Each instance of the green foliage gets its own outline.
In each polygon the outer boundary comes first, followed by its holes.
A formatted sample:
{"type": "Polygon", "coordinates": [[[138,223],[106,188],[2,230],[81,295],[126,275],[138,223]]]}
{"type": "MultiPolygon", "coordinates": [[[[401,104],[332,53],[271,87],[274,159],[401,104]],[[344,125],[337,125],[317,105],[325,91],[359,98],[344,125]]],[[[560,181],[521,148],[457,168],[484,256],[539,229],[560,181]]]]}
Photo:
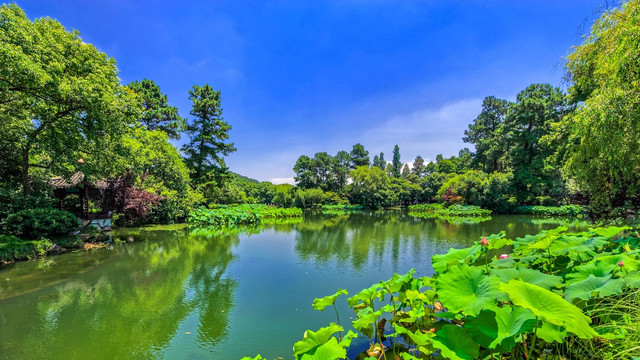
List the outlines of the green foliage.
{"type": "Polygon", "coordinates": [[[29,209],[20,211],[10,215],[5,219],[4,228],[8,233],[27,239],[39,239],[45,237],[63,236],[68,234],[78,227],[78,220],[76,216],[68,212],[55,209],[44,209],[29,209]]]}
{"type": "Polygon", "coordinates": [[[258,204],[245,204],[236,206],[221,206],[212,209],[200,208],[189,213],[188,222],[202,225],[217,226],[239,225],[246,224],[257,224],[264,221],[293,218],[298,218],[302,216],[302,210],[298,208],[280,208],[258,204]]]}
{"type": "Polygon", "coordinates": [[[179,139],[179,134],[185,126],[184,121],[179,115],[176,107],[169,106],[167,96],[163,94],[159,86],[152,80],[144,79],[141,81],[132,81],[127,87],[135,92],[142,106],[141,122],[147,130],[160,130],[164,132],[172,139],[179,139]]]}
{"type": "Polygon", "coordinates": [[[418,204],[409,206],[409,215],[417,217],[430,218],[436,218],[453,223],[476,223],[489,220],[491,219],[491,210],[481,208],[477,206],[465,205],[456,205],[448,206],[443,203],[434,203],[430,204],[418,204]]]}
{"type": "MultiPolygon", "coordinates": [[[[1,139],[20,151],[20,160],[22,184],[25,195],[30,194],[30,171],[34,166],[65,174],[72,172],[77,160],[82,154],[79,149],[86,153],[100,153],[117,141],[137,117],[139,109],[132,92],[119,84],[118,71],[114,60],[91,45],[83,42],[77,31],[67,31],[60,23],[50,18],[42,18],[31,21],[16,4],[0,6],[0,66],[3,70],[0,76],[0,133],[9,135],[1,139]]],[[[86,165],[85,170],[87,175],[101,174],[101,164],[86,165]]]]}
{"type": "Polygon", "coordinates": [[[515,209],[515,213],[522,214],[540,215],[547,216],[573,217],[582,218],[586,215],[586,211],[585,207],[578,205],[564,205],[559,207],[547,206],[521,206],[515,209]]]}
{"type": "Polygon", "coordinates": [[[25,241],[12,236],[0,235],[0,262],[5,262],[17,260],[23,260],[35,258],[44,255],[53,244],[48,239],[39,240],[31,240],[25,241]]]}
{"type": "Polygon", "coordinates": [[[640,179],[637,171],[640,161],[637,150],[640,146],[640,113],[638,109],[640,84],[637,80],[637,75],[640,70],[638,59],[640,55],[640,39],[637,35],[640,30],[640,0],[624,1],[624,6],[606,12],[594,23],[590,34],[581,45],[574,47],[568,57],[566,68],[572,85],[568,92],[579,105],[573,115],[561,125],[567,129],[567,158],[566,169],[575,177],[578,184],[590,191],[592,208],[597,214],[606,215],[614,208],[627,205],[640,206],[640,179]]]}
{"type": "Polygon", "coordinates": [[[350,194],[354,203],[362,205],[369,208],[379,208],[385,206],[388,202],[389,195],[388,190],[390,179],[384,171],[376,167],[361,166],[356,169],[351,171],[350,175],[353,181],[351,185],[350,194]]]}
{"type": "Polygon", "coordinates": [[[18,191],[13,191],[2,189],[0,189],[0,221],[2,221],[8,216],[22,210],[40,208],[52,208],[54,204],[54,200],[46,197],[33,195],[27,196],[18,191]]]}
{"type": "MultiPolygon", "coordinates": [[[[620,315],[598,310],[604,300],[615,302],[627,293],[636,294],[640,288],[640,281],[635,281],[640,263],[640,250],[631,248],[630,244],[640,245],[627,236],[614,240],[619,233],[629,228],[593,228],[581,233],[568,233],[566,228],[558,228],[514,240],[506,239],[503,233],[484,238],[469,248],[454,250],[433,257],[432,264],[437,273],[431,277],[414,277],[414,271],[377,283],[348,298],[347,303],[357,312],[352,326],[372,340],[372,348],[386,348],[386,358],[414,359],[419,358],[473,359],[502,358],[506,359],[535,358],[576,353],[575,343],[582,345],[580,358],[600,358],[595,354],[612,353],[605,341],[624,333],[618,326],[620,322],[632,324],[625,311],[620,315]],[[497,258],[499,251],[508,253],[497,258]]],[[[333,324],[294,346],[296,358],[304,358],[326,345],[339,358],[345,358],[337,338],[330,336],[342,328],[333,324]]],[[[342,291],[314,301],[314,308],[320,310],[333,305],[342,291]]],[[[422,205],[421,209],[444,207],[441,205],[422,205]]],[[[620,354],[634,353],[619,347],[620,354]]],[[[636,325],[634,335],[639,333],[636,325]]]]}
{"type": "Polygon", "coordinates": [[[194,85],[189,92],[189,99],[193,102],[190,114],[195,117],[188,123],[186,128],[190,138],[189,142],[183,146],[183,152],[185,156],[185,161],[192,173],[194,181],[201,183],[208,181],[206,176],[210,173],[227,173],[227,168],[223,157],[236,150],[233,144],[225,142],[229,137],[228,131],[232,128],[222,117],[221,94],[207,84],[203,86],[194,85]]]}

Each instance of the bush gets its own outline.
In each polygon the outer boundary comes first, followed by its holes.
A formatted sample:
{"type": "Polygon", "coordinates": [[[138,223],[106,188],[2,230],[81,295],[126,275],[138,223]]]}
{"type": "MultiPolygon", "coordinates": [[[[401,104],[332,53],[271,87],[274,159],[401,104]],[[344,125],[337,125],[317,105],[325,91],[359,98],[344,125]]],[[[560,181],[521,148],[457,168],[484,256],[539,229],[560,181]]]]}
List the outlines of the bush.
{"type": "Polygon", "coordinates": [[[39,239],[45,237],[57,237],[67,235],[78,227],[78,220],[76,216],[68,212],[55,209],[26,209],[10,215],[6,218],[4,226],[6,231],[11,234],[24,238],[31,239],[39,239]]]}
{"type": "Polygon", "coordinates": [[[0,221],[6,218],[10,215],[22,210],[38,208],[52,208],[55,201],[43,196],[26,196],[19,191],[11,191],[3,189],[0,189],[0,221]]]}
{"type": "Polygon", "coordinates": [[[522,206],[517,208],[515,212],[521,214],[541,215],[546,216],[580,217],[582,217],[586,214],[586,210],[583,206],[577,205],[565,205],[557,207],[551,206],[522,206]]]}
{"type": "Polygon", "coordinates": [[[44,240],[24,241],[14,236],[0,235],[0,261],[8,261],[28,259],[34,258],[45,254],[46,252],[52,245],[50,241],[45,239],[44,240]]]}

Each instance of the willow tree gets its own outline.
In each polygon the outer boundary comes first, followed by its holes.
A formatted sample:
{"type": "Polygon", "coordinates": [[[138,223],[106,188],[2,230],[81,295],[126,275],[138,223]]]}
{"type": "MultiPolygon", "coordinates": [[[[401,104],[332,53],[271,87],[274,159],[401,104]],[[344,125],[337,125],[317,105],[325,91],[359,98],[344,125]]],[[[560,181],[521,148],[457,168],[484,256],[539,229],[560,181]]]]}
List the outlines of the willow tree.
{"type": "Polygon", "coordinates": [[[2,127],[11,129],[11,136],[0,141],[9,142],[19,153],[22,185],[25,195],[30,194],[30,170],[33,166],[64,172],[86,151],[99,151],[102,144],[117,140],[140,108],[131,93],[120,85],[115,61],[89,44],[83,42],[77,31],[68,31],[58,22],[47,17],[31,21],[16,4],[0,6],[0,114],[2,127]]]}
{"type": "Polygon", "coordinates": [[[640,71],[640,0],[630,0],[621,7],[605,13],[594,24],[590,35],[583,44],[574,48],[568,58],[567,69],[572,85],[568,92],[579,105],[570,120],[573,131],[570,140],[570,149],[567,168],[576,178],[581,185],[589,190],[592,196],[592,205],[597,210],[603,212],[617,206],[630,205],[640,206],[640,101],[640,83],[637,78],[640,71]]]}

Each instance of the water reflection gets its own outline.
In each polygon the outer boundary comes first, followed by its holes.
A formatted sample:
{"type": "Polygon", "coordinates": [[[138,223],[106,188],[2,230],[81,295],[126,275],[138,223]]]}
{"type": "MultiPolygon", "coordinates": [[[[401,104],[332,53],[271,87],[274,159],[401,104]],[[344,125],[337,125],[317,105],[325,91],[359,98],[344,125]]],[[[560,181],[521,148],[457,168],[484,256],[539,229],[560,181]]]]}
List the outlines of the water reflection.
{"type": "MultiPolygon", "coordinates": [[[[391,212],[361,212],[328,214],[308,213],[302,221],[280,221],[260,227],[244,227],[212,230],[178,227],[166,228],[128,229],[115,236],[117,242],[109,249],[67,254],[38,261],[15,264],[0,273],[0,359],[73,359],[238,358],[259,353],[268,358],[291,355],[291,345],[301,337],[305,329],[320,327],[334,320],[332,312],[314,312],[311,306],[313,298],[333,293],[338,288],[357,291],[396,272],[403,273],[414,267],[421,276],[431,272],[429,260],[433,254],[444,252],[451,247],[464,247],[483,236],[505,230],[508,237],[520,236],[560,225],[549,220],[523,216],[500,216],[479,224],[455,224],[436,219],[420,219],[401,211],[391,212]]],[[[350,312],[342,302],[338,309],[343,315],[350,312]]]]}
{"type": "MultiPolygon", "coordinates": [[[[56,358],[93,358],[156,358],[166,351],[174,337],[190,335],[199,347],[213,347],[228,333],[229,315],[237,282],[225,276],[226,267],[233,259],[232,249],[238,242],[238,235],[212,236],[205,231],[184,230],[168,232],[140,230],[128,233],[125,240],[132,238],[135,244],[114,245],[109,257],[99,257],[98,263],[102,263],[101,271],[91,271],[86,261],[87,256],[75,256],[84,272],[58,285],[46,287],[47,276],[39,280],[44,283],[28,298],[15,294],[12,286],[3,286],[4,300],[0,300],[0,352],[3,358],[27,359],[56,358]],[[182,329],[186,320],[193,322],[193,328],[182,329]]],[[[32,278],[38,278],[39,271],[31,268],[32,278]]],[[[10,277],[14,274],[2,273],[10,277]]]]}

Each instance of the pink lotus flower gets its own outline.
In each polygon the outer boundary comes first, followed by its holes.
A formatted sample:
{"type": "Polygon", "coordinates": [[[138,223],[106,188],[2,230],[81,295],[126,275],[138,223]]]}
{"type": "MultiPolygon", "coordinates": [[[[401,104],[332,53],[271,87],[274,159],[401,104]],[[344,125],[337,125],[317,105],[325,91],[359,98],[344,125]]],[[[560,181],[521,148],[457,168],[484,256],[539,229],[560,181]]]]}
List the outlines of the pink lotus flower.
{"type": "Polygon", "coordinates": [[[624,266],[624,262],[621,260],[620,260],[617,265],[620,267],[623,267],[624,266]]]}
{"type": "Polygon", "coordinates": [[[511,257],[507,254],[502,254],[498,256],[498,259],[505,259],[511,257]]]}
{"type": "Polygon", "coordinates": [[[486,237],[483,236],[480,243],[481,243],[482,246],[488,246],[489,243],[488,242],[486,238],[486,237]]]}

